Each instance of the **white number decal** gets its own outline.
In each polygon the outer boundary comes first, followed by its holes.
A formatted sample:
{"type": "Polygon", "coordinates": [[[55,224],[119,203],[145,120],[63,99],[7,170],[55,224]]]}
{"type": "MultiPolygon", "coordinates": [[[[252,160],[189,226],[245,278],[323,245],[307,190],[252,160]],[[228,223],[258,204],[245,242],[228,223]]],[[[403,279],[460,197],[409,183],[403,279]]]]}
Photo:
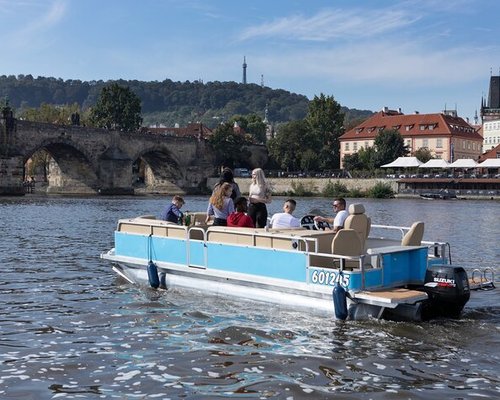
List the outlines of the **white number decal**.
{"type": "Polygon", "coordinates": [[[319,284],[323,285],[334,286],[337,281],[346,288],[348,287],[350,279],[350,275],[339,275],[335,272],[326,271],[322,270],[313,270],[310,279],[313,284],[319,284]]]}

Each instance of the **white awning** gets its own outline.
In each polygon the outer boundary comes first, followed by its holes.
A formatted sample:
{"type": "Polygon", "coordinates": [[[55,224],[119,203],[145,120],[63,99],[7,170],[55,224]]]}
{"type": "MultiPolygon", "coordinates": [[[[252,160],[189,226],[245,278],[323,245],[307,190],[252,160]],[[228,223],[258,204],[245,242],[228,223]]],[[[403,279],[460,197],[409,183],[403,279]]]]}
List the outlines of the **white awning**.
{"type": "Polygon", "coordinates": [[[449,163],[445,160],[441,159],[430,159],[425,163],[419,166],[419,168],[447,168],[449,167],[449,163]]]}
{"type": "Polygon", "coordinates": [[[390,163],[380,166],[383,168],[394,168],[401,167],[405,168],[416,167],[420,166],[423,163],[415,157],[398,157],[397,159],[390,163]]]}
{"type": "Polygon", "coordinates": [[[486,168],[500,168],[500,158],[489,158],[478,164],[477,163],[477,167],[486,168]]]}
{"type": "Polygon", "coordinates": [[[457,160],[450,164],[449,163],[449,168],[475,168],[477,165],[476,161],[475,161],[472,159],[457,159],[457,160]]]}

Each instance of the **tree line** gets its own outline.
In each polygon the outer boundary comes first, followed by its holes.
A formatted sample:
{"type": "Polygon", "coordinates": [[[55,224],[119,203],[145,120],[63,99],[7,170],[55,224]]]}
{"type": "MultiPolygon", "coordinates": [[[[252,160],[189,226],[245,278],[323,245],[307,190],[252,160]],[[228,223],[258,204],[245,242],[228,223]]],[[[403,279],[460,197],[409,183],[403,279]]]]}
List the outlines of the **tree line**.
{"type": "MultiPolygon", "coordinates": [[[[35,78],[28,76],[0,76],[0,95],[7,97],[13,106],[19,108],[15,114],[19,117],[39,122],[68,123],[82,123],[92,126],[131,132],[138,131],[146,119],[147,111],[164,112],[175,109],[176,116],[187,106],[192,116],[197,112],[206,117],[207,109],[214,113],[214,107],[227,113],[223,120],[214,124],[212,116],[210,126],[215,127],[214,134],[210,139],[218,164],[234,167],[249,166],[250,155],[247,149],[248,145],[258,143],[266,145],[270,158],[269,167],[291,170],[315,171],[337,169],[340,164],[340,135],[373,113],[369,111],[356,112],[341,106],[333,97],[321,94],[310,101],[304,96],[254,85],[244,85],[233,82],[204,84],[200,82],[176,83],[168,80],[161,82],[115,81],[106,84],[102,81],[96,82],[67,81],[51,78],[35,78]],[[266,125],[263,121],[262,111],[267,109],[268,120],[274,120],[276,129],[272,138],[266,142],[266,125]],[[243,134],[234,130],[235,123],[242,128],[243,134]],[[42,100],[38,108],[28,106],[42,100]],[[58,101],[57,105],[51,104],[50,101],[58,101]]],[[[346,169],[372,169],[409,153],[399,132],[383,131],[377,137],[373,146],[343,159],[346,169]]]]}

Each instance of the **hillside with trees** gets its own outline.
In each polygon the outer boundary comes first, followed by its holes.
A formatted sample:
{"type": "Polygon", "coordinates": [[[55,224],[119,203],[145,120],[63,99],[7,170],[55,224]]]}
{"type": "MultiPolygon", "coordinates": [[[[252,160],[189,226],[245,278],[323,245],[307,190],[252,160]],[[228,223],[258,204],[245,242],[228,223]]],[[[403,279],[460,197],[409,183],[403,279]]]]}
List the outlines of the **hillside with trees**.
{"type": "MultiPolygon", "coordinates": [[[[6,76],[2,75],[0,79],[0,99],[9,99],[9,103],[18,115],[29,115],[31,109],[49,105],[71,107],[72,112],[78,112],[84,115],[96,104],[103,88],[113,83],[127,88],[141,100],[143,126],[161,124],[173,127],[176,123],[183,127],[189,122],[201,122],[212,128],[223,122],[228,122],[233,116],[255,114],[263,119],[266,107],[268,111],[267,117],[270,122],[277,124],[305,119],[308,111],[309,101],[307,97],[280,89],[273,89],[253,84],[244,84],[233,82],[211,82],[205,83],[198,81],[174,82],[170,80],[146,82],[137,80],[97,81],[66,80],[50,77],[39,77],[35,78],[31,75],[6,76]]],[[[345,117],[344,126],[347,127],[360,120],[372,115],[371,111],[342,108],[345,117]]]]}

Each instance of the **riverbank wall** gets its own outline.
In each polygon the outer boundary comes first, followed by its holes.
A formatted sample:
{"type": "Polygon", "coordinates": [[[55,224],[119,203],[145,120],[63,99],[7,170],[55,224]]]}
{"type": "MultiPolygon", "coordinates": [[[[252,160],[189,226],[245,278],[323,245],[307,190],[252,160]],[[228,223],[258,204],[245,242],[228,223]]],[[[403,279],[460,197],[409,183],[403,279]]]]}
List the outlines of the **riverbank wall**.
{"type": "MultiPolygon", "coordinates": [[[[319,196],[329,183],[334,184],[338,182],[346,187],[348,191],[366,191],[370,189],[380,182],[390,186],[392,190],[396,193],[398,189],[396,181],[388,179],[346,179],[324,178],[267,178],[273,189],[274,195],[285,195],[294,191],[294,188],[300,187],[319,196]]],[[[238,184],[242,193],[247,195],[251,182],[251,178],[234,178],[238,184]]],[[[213,187],[218,182],[218,178],[210,178],[208,182],[209,187],[213,187]]]]}
{"type": "MultiPolygon", "coordinates": [[[[267,178],[273,189],[273,195],[283,195],[298,196],[295,189],[300,188],[310,193],[314,196],[321,196],[325,188],[329,184],[334,184],[338,183],[345,186],[348,192],[365,192],[369,190],[379,183],[383,183],[391,188],[395,194],[395,198],[411,198],[420,197],[419,191],[407,189],[403,191],[399,190],[398,181],[393,179],[378,178],[368,179],[348,179],[326,178],[267,178]]],[[[481,191],[463,190],[456,196],[460,199],[493,200],[500,200],[500,195],[497,189],[494,194],[487,190],[481,191]]],[[[251,178],[235,178],[243,195],[248,195],[248,190],[251,183],[251,178]]],[[[207,183],[210,189],[218,182],[218,178],[209,178],[207,183]]]]}

